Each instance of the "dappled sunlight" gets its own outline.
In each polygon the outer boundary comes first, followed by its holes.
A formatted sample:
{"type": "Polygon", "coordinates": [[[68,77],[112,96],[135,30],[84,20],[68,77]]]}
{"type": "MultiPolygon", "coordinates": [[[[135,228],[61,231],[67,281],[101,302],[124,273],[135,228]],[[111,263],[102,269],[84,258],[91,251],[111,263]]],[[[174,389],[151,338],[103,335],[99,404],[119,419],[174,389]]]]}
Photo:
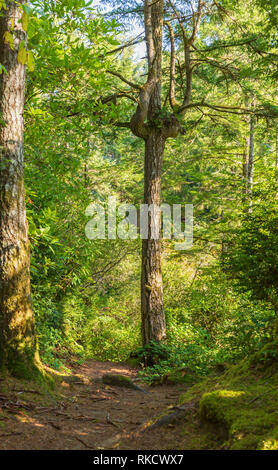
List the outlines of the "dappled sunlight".
{"type": "MultiPolygon", "coordinates": [[[[150,441],[150,436],[146,436],[141,432],[146,428],[144,423],[152,420],[155,413],[159,413],[162,407],[169,407],[175,397],[178,398],[179,391],[173,387],[167,399],[168,387],[160,387],[154,390],[148,395],[143,395],[141,391],[123,388],[119,386],[108,386],[102,383],[102,376],[107,373],[114,374],[126,374],[132,378],[137,371],[122,364],[104,363],[88,361],[76,371],[79,381],[72,381],[70,387],[66,389],[57,383],[55,391],[50,396],[40,389],[35,390],[31,387],[25,391],[11,391],[18,387],[18,382],[12,381],[9,386],[11,390],[5,397],[3,409],[0,418],[4,420],[4,426],[2,432],[1,449],[86,449],[129,448],[136,447],[138,439],[142,439],[141,446],[148,448],[150,441]],[[32,397],[36,396],[36,402],[32,401],[32,397]],[[92,380],[91,370],[95,374],[92,380]]],[[[155,436],[151,438],[154,448],[158,448],[161,443],[161,433],[156,431],[155,436]]]]}

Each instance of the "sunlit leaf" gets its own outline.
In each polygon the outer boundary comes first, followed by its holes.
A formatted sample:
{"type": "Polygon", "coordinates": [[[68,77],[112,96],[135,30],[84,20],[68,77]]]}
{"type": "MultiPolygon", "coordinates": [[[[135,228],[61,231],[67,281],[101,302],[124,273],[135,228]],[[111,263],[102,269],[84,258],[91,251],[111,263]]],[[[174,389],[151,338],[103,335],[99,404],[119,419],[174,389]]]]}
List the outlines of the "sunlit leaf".
{"type": "Polygon", "coordinates": [[[21,21],[23,29],[23,30],[27,32],[28,26],[28,13],[27,15],[26,11],[24,11],[22,16],[21,21]]]}
{"type": "Polygon", "coordinates": [[[18,63],[23,64],[21,65],[25,65],[27,62],[28,57],[28,53],[26,49],[23,46],[21,49],[20,47],[17,57],[18,63]]]}
{"type": "Polygon", "coordinates": [[[14,50],[14,39],[12,34],[8,31],[7,30],[4,34],[4,40],[6,44],[9,44],[11,49],[14,50]]]}
{"type": "Polygon", "coordinates": [[[29,71],[33,72],[35,69],[35,62],[34,57],[32,51],[28,51],[27,64],[29,71]]]}

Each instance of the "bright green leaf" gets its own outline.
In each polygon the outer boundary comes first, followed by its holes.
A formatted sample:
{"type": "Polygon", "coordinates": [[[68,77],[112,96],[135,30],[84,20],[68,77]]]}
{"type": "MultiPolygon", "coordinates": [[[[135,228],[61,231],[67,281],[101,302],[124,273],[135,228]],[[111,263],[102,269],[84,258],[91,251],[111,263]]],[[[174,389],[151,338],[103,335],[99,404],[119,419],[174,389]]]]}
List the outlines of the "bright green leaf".
{"type": "Polygon", "coordinates": [[[24,31],[27,32],[28,26],[28,13],[27,15],[26,11],[24,11],[21,19],[22,26],[24,31]]]}
{"type": "Polygon", "coordinates": [[[28,51],[27,61],[27,65],[30,72],[34,71],[35,67],[35,62],[33,54],[31,51],[28,51]]]}
{"type": "Polygon", "coordinates": [[[21,49],[20,47],[17,58],[18,62],[19,63],[23,65],[25,65],[27,62],[28,53],[27,53],[26,49],[22,47],[21,49]]]}
{"type": "Polygon", "coordinates": [[[14,50],[14,39],[12,34],[8,31],[7,30],[4,34],[4,40],[6,44],[9,44],[11,49],[14,50]]]}

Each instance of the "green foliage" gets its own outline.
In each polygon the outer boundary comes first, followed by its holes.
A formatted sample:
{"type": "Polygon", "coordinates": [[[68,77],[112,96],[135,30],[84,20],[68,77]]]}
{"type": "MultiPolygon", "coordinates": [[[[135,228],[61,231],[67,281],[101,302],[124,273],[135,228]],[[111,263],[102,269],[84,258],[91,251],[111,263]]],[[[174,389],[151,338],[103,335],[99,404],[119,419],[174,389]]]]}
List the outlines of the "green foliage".
{"type": "MultiPolygon", "coordinates": [[[[85,210],[91,201],[106,201],[111,194],[119,200],[139,205],[143,197],[143,144],[126,130],[121,131],[113,125],[118,121],[126,121],[132,114],[135,104],[131,99],[115,100],[115,95],[122,92],[135,96],[119,79],[106,73],[108,69],[116,70],[132,81],[144,82],[145,66],[128,48],[115,55],[109,53],[128,38],[118,21],[128,9],[128,18],[140,23],[142,16],[140,2],[110,2],[110,7],[117,6],[117,15],[110,9],[106,19],[83,0],[32,2],[32,11],[28,9],[28,58],[32,72],[28,73],[25,120],[25,144],[27,208],[32,254],[31,274],[40,347],[44,362],[60,369],[71,354],[105,360],[126,360],[140,346],[140,251],[139,242],[124,243],[119,240],[86,240],[84,233],[86,222],[85,210]]],[[[151,344],[137,352],[141,362],[154,362],[143,372],[150,381],[183,367],[202,378],[218,364],[236,361],[260,349],[273,335],[274,311],[271,303],[276,296],[275,259],[276,233],[275,204],[271,202],[275,193],[276,123],[274,116],[276,86],[273,56],[275,52],[274,29],[269,18],[271,1],[260,8],[248,9],[246,2],[223,2],[223,12],[214,6],[204,19],[198,36],[194,70],[193,97],[195,102],[207,102],[237,107],[250,107],[250,96],[255,96],[259,108],[270,115],[266,120],[262,115],[256,119],[253,213],[246,215],[246,197],[242,169],[243,157],[249,135],[249,116],[233,111],[224,114],[209,108],[194,108],[186,114],[184,123],[185,135],[169,142],[166,147],[162,183],[163,203],[194,203],[194,248],[187,252],[174,252],[172,242],[164,241],[164,292],[168,341],[162,345],[151,344]]],[[[169,88],[169,74],[163,73],[162,92],[166,95],[169,88]]],[[[176,85],[177,99],[181,94],[184,80],[178,75],[176,85]]],[[[165,35],[164,68],[169,66],[169,51],[165,35]]],[[[172,114],[166,101],[158,119],[172,114]]],[[[182,64],[180,42],[177,37],[177,56],[182,64]]],[[[186,14],[188,6],[178,1],[180,10],[186,14]]]]}
{"type": "MultiPolygon", "coordinates": [[[[188,383],[188,374],[184,377],[178,373],[178,369],[186,369],[189,371],[189,375],[194,375],[194,380],[196,380],[196,376],[200,376],[204,375],[208,372],[208,368],[211,358],[210,352],[206,345],[195,342],[187,345],[182,344],[174,345],[170,344],[161,346],[153,345],[149,348],[147,345],[143,350],[139,350],[139,358],[142,357],[144,361],[148,355],[154,354],[155,359],[163,355],[167,359],[157,359],[157,363],[147,367],[139,373],[143,380],[149,383],[158,382],[162,382],[164,377],[168,375],[171,377],[170,383],[174,383],[176,378],[176,381],[180,383],[188,383]]],[[[152,360],[153,362],[153,356],[150,356],[152,360]]]]}
{"type": "Polygon", "coordinates": [[[236,279],[238,286],[243,290],[250,291],[255,298],[266,300],[272,303],[277,312],[278,294],[277,288],[278,272],[276,267],[278,262],[276,248],[278,240],[278,230],[277,205],[275,199],[275,194],[268,190],[268,195],[264,194],[264,198],[255,202],[252,207],[252,211],[242,217],[242,223],[237,232],[232,234],[229,239],[229,246],[223,256],[224,269],[232,276],[236,279]]]}
{"type": "Polygon", "coordinates": [[[131,354],[131,357],[135,357],[139,359],[142,363],[146,364],[150,364],[151,361],[154,364],[159,362],[164,359],[165,360],[168,358],[169,354],[169,350],[165,344],[161,342],[161,343],[156,342],[151,340],[148,344],[143,347],[140,348],[131,354]]]}
{"type": "Polygon", "coordinates": [[[179,275],[179,283],[176,282],[176,275],[179,269],[179,262],[171,260],[169,268],[167,263],[164,267],[167,273],[165,281],[165,297],[167,324],[167,344],[151,344],[131,355],[139,358],[142,364],[146,363],[152,359],[154,363],[145,368],[141,375],[149,382],[161,381],[162,377],[180,369],[186,369],[195,376],[201,377],[216,369],[218,365],[233,363],[260,349],[272,339],[275,315],[270,305],[264,302],[253,301],[249,294],[238,294],[237,289],[220,269],[214,263],[209,267],[204,268],[195,282],[188,283],[188,278],[191,274],[192,260],[191,265],[187,262],[187,269],[182,269],[179,275]]]}
{"type": "Polygon", "coordinates": [[[89,331],[88,332],[89,347],[88,351],[89,357],[102,360],[119,361],[124,361],[128,358],[130,351],[140,342],[140,335],[139,324],[135,330],[132,322],[128,325],[119,323],[119,321],[109,317],[105,318],[96,319],[91,322],[89,331]]]}

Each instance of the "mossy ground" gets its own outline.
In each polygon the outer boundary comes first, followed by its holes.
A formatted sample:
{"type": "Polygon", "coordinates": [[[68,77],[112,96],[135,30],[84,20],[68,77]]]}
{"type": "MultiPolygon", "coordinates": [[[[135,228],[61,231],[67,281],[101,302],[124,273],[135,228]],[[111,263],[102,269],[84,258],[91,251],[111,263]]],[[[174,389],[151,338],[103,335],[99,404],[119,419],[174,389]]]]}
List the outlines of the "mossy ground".
{"type": "Polygon", "coordinates": [[[61,373],[46,366],[41,366],[39,377],[35,375],[32,379],[28,378],[29,379],[18,378],[13,376],[6,372],[2,376],[0,373],[0,392],[13,400],[14,395],[20,394],[20,400],[27,403],[31,400],[33,402],[40,403],[45,406],[53,404],[56,400],[60,398],[63,393],[64,388],[77,382],[78,377],[70,374],[65,375],[65,372],[61,373]]]}
{"type": "MultiPolygon", "coordinates": [[[[181,396],[180,403],[185,404],[194,401],[199,404],[198,415],[204,426],[213,425],[216,432],[222,433],[222,443],[219,448],[237,450],[241,449],[246,450],[278,450],[278,343],[271,343],[259,352],[242,361],[236,366],[232,366],[221,376],[211,377],[191,388],[181,396]]],[[[188,432],[188,425],[185,426],[186,432],[188,432]]],[[[205,445],[200,441],[200,446],[205,445]]]]}
{"type": "MultiPolygon", "coordinates": [[[[121,423],[127,412],[132,415],[129,433],[134,428],[133,423],[140,419],[143,427],[136,428],[136,437],[121,437],[118,448],[132,448],[149,449],[150,442],[157,448],[163,444],[163,449],[200,450],[237,449],[250,450],[278,450],[278,343],[272,343],[259,352],[244,360],[235,366],[230,366],[221,376],[214,374],[193,386],[184,383],[168,387],[166,383],[152,388],[148,403],[150,409],[141,403],[142,398],[139,394],[123,393],[124,398],[129,400],[128,405],[118,410],[118,401],[114,403],[112,417],[121,423]],[[164,416],[172,414],[177,410],[183,410],[173,422],[166,422],[158,427],[151,426],[164,416]],[[172,406],[178,399],[179,394],[184,391],[180,398],[180,407],[172,406]]],[[[42,424],[41,433],[45,428],[47,446],[51,446],[52,432],[48,431],[52,424],[68,428],[68,419],[73,413],[83,433],[87,423],[80,420],[80,411],[76,411],[75,405],[82,406],[84,397],[86,404],[82,416],[89,416],[92,405],[92,398],[106,413],[111,407],[111,400],[118,400],[120,396],[103,381],[103,377],[112,378],[113,386],[115,376],[118,385],[126,387],[131,383],[136,371],[128,371],[124,365],[92,362],[74,370],[74,374],[60,374],[48,368],[44,371],[52,378],[54,385],[52,390],[29,380],[16,379],[9,376],[0,378],[0,395],[7,397],[4,402],[10,404],[10,410],[3,409],[0,415],[0,427],[6,425],[6,433],[18,431],[20,418],[27,420],[31,431],[34,431],[33,420],[41,420],[42,424]],[[18,424],[12,420],[14,404],[16,405],[18,424]],[[24,415],[22,418],[20,407],[21,403],[32,407],[22,409],[24,415]],[[47,413],[36,413],[41,408],[48,408],[47,413]],[[56,409],[62,409],[62,413],[56,414],[56,409]],[[66,399],[67,409],[63,407],[66,399]]],[[[98,432],[99,418],[90,422],[90,432],[94,441],[98,432]]],[[[19,448],[26,443],[24,439],[19,437],[16,445],[10,440],[7,445],[19,448]]],[[[119,434],[119,426],[113,426],[107,430],[107,437],[111,437],[111,428],[119,434]]],[[[59,440],[59,449],[65,444],[59,440]]],[[[62,435],[58,430],[55,439],[62,435]]],[[[29,441],[28,448],[34,443],[29,441]]],[[[71,443],[72,449],[76,445],[71,443]]]]}
{"type": "Polygon", "coordinates": [[[41,362],[37,345],[34,348],[30,347],[20,348],[18,349],[10,348],[7,353],[5,349],[1,348],[0,355],[0,376],[3,378],[10,376],[16,379],[28,381],[36,383],[40,386],[48,388],[53,388],[54,384],[53,378],[53,374],[49,374],[41,362]]]}

